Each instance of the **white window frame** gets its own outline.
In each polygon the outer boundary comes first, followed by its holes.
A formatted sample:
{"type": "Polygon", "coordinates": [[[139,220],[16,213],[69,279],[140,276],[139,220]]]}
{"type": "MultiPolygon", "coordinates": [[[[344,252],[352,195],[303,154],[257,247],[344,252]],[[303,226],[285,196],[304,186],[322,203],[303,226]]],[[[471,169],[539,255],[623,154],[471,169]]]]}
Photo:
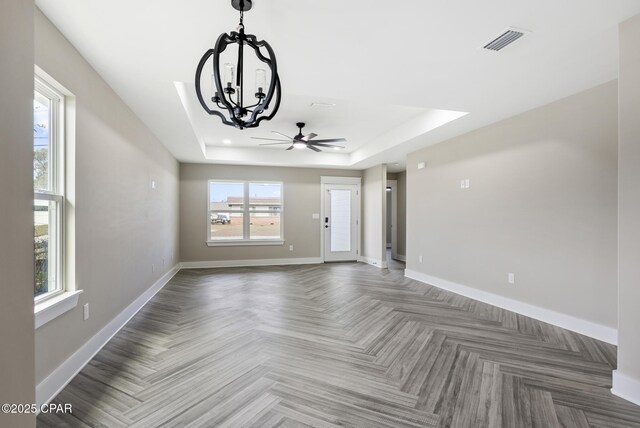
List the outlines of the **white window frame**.
{"type": "MultiPolygon", "coordinates": [[[[207,224],[206,229],[207,245],[211,247],[220,246],[250,246],[283,245],[285,241],[284,234],[284,183],[279,181],[249,180],[231,180],[209,179],[207,185],[206,218],[207,224]],[[239,239],[227,239],[213,240],[211,237],[211,215],[220,212],[220,210],[212,210],[210,206],[211,196],[211,186],[213,183],[228,184],[243,184],[243,209],[229,209],[224,211],[231,213],[243,213],[243,238],[239,239]],[[255,213],[255,210],[251,210],[249,189],[251,184],[263,184],[280,185],[281,192],[280,201],[280,237],[276,239],[270,238],[250,238],[250,223],[251,213],[255,213]]],[[[263,212],[266,214],[274,212],[269,210],[263,212]]]]}
{"type": "Polygon", "coordinates": [[[34,83],[34,91],[49,101],[49,122],[50,126],[49,135],[50,142],[49,165],[49,190],[42,190],[34,191],[34,200],[45,200],[55,203],[55,216],[55,225],[49,224],[49,234],[54,237],[55,246],[49,252],[50,267],[53,263],[56,272],[48,280],[54,282],[54,290],[33,297],[36,304],[55,297],[65,292],[64,281],[64,202],[64,123],[65,96],[36,75],[34,83]]]}
{"type": "Polygon", "coordinates": [[[75,284],[69,283],[65,268],[69,268],[69,260],[67,260],[67,246],[65,241],[67,220],[65,214],[65,206],[67,202],[65,196],[65,183],[67,178],[65,161],[66,157],[65,149],[68,143],[68,137],[65,131],[70,122],[66,116],[66,100],[71,94],[39,67],[35,65],[34,91],[51,101],[50,106],[50,129],[51,152],[49,170],[49,189],[34,191],[34,200],[55,201],[56,209],[56,224],[54,228],[57,235],[55,252],[56,278],[56,289],[34,297],[35,328],[38,328],[77,306],[82,290],[73,289],[75,284]]]}

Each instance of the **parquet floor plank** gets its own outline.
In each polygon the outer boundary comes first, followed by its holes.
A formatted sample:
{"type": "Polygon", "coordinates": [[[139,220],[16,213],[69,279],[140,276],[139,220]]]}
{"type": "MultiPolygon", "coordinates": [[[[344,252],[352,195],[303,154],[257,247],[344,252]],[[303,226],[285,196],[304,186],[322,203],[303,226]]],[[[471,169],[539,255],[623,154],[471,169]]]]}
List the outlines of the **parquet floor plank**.
{"type": "Polygon", "coordinates": [[[96,356],[53,401],[73,404],[73,414],[40,414],[38,427],[362,427],[480,427],[503,428],[540,427],[640,427],[640,408],[611,394],[611,374],[616,362],[616,347],[581,335],[403,277],[403,270],[383,270],[363,264],[336,264],[181,270],[96,356]]]}

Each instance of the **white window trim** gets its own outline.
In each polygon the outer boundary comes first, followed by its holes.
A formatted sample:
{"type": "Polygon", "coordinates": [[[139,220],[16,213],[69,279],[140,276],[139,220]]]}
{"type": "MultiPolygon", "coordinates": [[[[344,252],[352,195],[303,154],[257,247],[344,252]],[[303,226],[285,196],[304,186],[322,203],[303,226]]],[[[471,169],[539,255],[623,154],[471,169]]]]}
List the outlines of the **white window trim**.
{"type": "Polygon", "coordinates": [[[66,98],[74,96],[39,67],[35,65],[34,89],[50,99],[56,100],[52,119],[57,126],[59,132],[54,133],[52,144],[55,149],[55,155],[54,169],[51,173],[55,180],[54,192],[34,192],[34,199],[56,201],[59,207],[61,219],[60,225],[59,254],[60,261],[59,266],[59,289],[39,296],[34,296],[35,330],[74,308],[78,305],[79,297],[83,290],[72,290],[73,284],[67,282],[66,269],[70,266],[67,259],[66,230],[65,206],[66,202],[66,149],[70,142],[66,140],[69,136],[66,128],[69,124],[66,115],[66,98]]]}
{"type": "Polygon", "coordinates": [[[209,179],[207,186],[206,217],[207,225],[206,234],[207,238],[206,243],[208,247],[243,246],[279,246],[284,245],[285,241],[284,232],[284,183],[280,181],[248,180],[229,180],[209,179]],[[243,234],[245,237],[241,239],[211,240],[211,231],[210,214],[214,211],[210,209],[211,192],[211,183],[224,183],[243,184],[244,188],[244,199],[243,210],[234,209],[227,212],[243,212],[243,234]],[[280,238],[274,239],[260,239],[258,238],[250,239],[250,215],[251,213],[249,201],[249,188],[251,184],[277,184],[281,186],[280,209],[280,238]]]}
{"type": "Polygon", "coordinates": [[[61,291],[40,302],[36,303],[34,308],[35,322],[35,328],[37,329],[52,320],[76,307],[78,303],[79,296],[84,290],[78,290],[76,291],[61,291]]]}
{"type": "Polygon", "coordinates": [[[65,292],[64,257],[64,239],[65,233],[64,198],[65,182],[64,169],[65,111],[65,95],[48,82],[49,79],[43,77],[36,73],[34,79],[34,90],[51,101],[50,106],[50,123],[51,127],[50,134],[51,143],[50,156],[50,170],[49,175],[50,191],[34,191],[34,199],[51,201],[57,204],[59,221],[56,227],[57,239],[56,258],[56,277],[55,282],[57,289],[34,297],[35,306],[42,307],[42,303],[61,295],[65,292]]]}
{"type": "Polygon", "coordinates": [[[251,240],[246,240],[242,240],[214,241],[207,241],[207,246],[211,247],[238,246],[280,246],[284,245],[285,241],[284,239],[278,240],[259,240],[255,239],[251,240]]]}

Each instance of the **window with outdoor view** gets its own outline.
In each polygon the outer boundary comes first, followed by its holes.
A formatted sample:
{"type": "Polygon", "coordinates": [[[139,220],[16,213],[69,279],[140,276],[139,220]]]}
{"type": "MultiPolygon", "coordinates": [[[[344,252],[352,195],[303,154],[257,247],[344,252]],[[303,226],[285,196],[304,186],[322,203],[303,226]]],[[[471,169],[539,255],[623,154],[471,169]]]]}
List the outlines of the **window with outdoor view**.
{"type": "Polygon", "coordinates": [[[63,274],[62,270],[63,238],[64,175],[63,166],[63,128],[64,96],[42,80],[36,77],[33,110],[34,119],[33,156],[34,202],[33,206],[34,232],[34,263],[35,273],[34,296],[38,301],[55,295],[63,291],[63,274]]]}
{"type": "Polygon", "coordinates": [[[282,224],[282,215],[283,203],[282,192],[283,184],[278,182],[219,181],[213,180],[209,182],[208,213],[208,243],[221,243],[271,241],[283,241],[282,224]]]}

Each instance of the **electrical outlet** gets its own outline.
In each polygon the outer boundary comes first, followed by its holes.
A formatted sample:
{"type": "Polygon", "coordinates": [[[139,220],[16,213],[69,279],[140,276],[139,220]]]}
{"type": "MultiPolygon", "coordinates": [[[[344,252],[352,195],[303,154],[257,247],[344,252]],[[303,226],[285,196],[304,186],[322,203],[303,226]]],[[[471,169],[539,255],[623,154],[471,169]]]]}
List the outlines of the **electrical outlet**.
{"type": "Polygon", "coordinates": [[[152,273],[156,272],[155,271],[155,264],[152,264],[151,269],[152,273]]]}
{"type": "Polygon", "coordinates": [[[89,303],[85,303],[83,307],[83,318],[85,321],[89,319],[89,303]]]}
{"type": "Polygon", "coordinates": [[[513,273],[508,273],[508,283],[513,285],[514,283],[515,285],[515,274],[513,273]]]}
{"type": "Polygon", "coordinates": [[[166,267],[166,262],[164,257],[162,260],[162,264],[163,268],[166,267]]]}
{"type": "Polygon", "coordinates": [[[419,255],[418,259],[419,263],[422,263],[423,261],[423,256],[421,255],[419,255]]]}
{"type": "Polygon", "coordinates": [[[289,247],[289,251],[293,251],[293,245],[290,245],[289,247]]]}

